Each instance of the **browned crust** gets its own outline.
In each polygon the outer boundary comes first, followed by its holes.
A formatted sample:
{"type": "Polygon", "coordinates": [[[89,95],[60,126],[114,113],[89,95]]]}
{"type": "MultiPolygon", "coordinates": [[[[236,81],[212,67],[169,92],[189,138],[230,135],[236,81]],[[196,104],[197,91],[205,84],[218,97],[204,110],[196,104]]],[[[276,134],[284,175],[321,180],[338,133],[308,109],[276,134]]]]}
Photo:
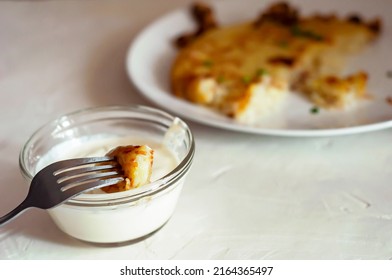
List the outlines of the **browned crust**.
{"type": "Polygon", "coordinates": [[[254,23],[256,27],[261,25],[267,21],[278,23],[286,26],[290,26],[294,25],[298,22],[299,18],[299,14],[298,10],[290,6],[285,2],[279,2],[270,6],[263,12],[259,16],[254,23]]]}
{"type": "MultiPolygon", "coordinates": [[[[179,48],[184,48],[208,30],[218,27],[218,24],[213,9],[204,2],[194,2],[191,7],[191,14],[196,23],[196,27],[195,31],[191,31],[180,35],[175,39],[175,45],[179,48]]],[[[295,27],[300,19],[300,15],[299,10],[291,6],[286,2],[283,1],[273,4],[260,14],[254,22],[254,26],[257,28],[266,22],[272,22],[290,27],[295,27]]],[[[377,36],[382,30],[382,20],[378,17],[369,21],[365,21],[363,17],[358,14],[351,14],[346,19],[348,22],[365,26],[377,36]]],[[[334,14],[323,15],[315,13],[313,17],[327,21],[333,20],[338,17],[334,14]]]]}
{"type": "Polygon", "coordinates": [[[186,46],[191,43],[194,39],[198,37],[207,31],[213,28],[217,27],[217,22],[213,11],[211,7],[206,4],[202,2],[197,2],[191,5],[191,14],[197,25],[196,31],[183,34],[176,38],[175,43],[176,47],[182,48],[186,46]]]}

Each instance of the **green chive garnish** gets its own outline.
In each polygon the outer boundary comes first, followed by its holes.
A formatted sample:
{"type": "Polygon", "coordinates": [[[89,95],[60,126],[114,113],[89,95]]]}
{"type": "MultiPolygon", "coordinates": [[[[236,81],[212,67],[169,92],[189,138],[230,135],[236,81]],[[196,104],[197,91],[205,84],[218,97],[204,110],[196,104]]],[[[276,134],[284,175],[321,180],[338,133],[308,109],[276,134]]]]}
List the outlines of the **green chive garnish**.
{"type": "Polygon", "coordinates": [[[324,38],[320,35],[310,30],[303,29],[300,27],[296,25],[292,27],[291,28],[290,30],[292,35],[298,37],[302,37],[318,41],[322,41],[324,38]]]}
{"type": "Polygon", "coordinates": [[[226,79],[222,76],[218,76],[217,81],[219,83],[223,83],[225,80],[226,79]]]}
{"type": "Polygon", "coordinates": [[[203,61],[203,66],[208,67],[212,67],[213,63],[214,62],[210,60],[207,60],[203,61]]]}
{"type": "Polygon", "coordinates": [[[319,108],[315,106],[310,109],[310,113],[314,114],[318,114],[319,112],[319,108]]]}
{"type": "Polygon", "coordinates": [[[256,77],[261,77],[259,76],[267,75],[268,73],[268,71],[266,69],[260,68],[256,70],[256,77]]]}
{"type": "Polygon", "coordinates": [[[284,40],[277,42],[277,45],[281,48],[285,49],[288,48],[289,44],[287,41],[282,41],[284,40]]]}
{"type": "Polygon", "coordinates": [[[251,77],[249,76],[244,76],[243,75],[242,80],[245,84],[249,84],[251,81],[251,77]]]}

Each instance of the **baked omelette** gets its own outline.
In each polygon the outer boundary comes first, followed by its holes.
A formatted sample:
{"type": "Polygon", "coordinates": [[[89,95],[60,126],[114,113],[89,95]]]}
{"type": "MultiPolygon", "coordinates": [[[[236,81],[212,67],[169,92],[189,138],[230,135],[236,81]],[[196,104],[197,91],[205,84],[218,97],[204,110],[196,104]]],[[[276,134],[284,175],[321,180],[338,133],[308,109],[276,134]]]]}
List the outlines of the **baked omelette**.
{"type": "Polygon", "coordinates": [[[279,108],[287,95],[293,91],[302,93],[314,106],[329,109],[343,109],[367,96],[367,85],[368,75],[364,70],[345,76],[341,75],[348,58],[357,53],[377,38],[381,31],[381,20],[377,18],[367,21],[354,14],[344,18],[340,18],[333,14],[325,15],[317,14],[302,17],[297,9],[284,2],[280,2],[267,7],[256,20],[228,26],[219,26],[210,7],[202,3],[195,3],[191,9],[192,15],[198,24],[197,31],[187,34],[182,34],[175,40],[179,51],[171,70],[171,85],[174,95],[192,102],[212,108],[242,123],[252,124],[279,108]]]}

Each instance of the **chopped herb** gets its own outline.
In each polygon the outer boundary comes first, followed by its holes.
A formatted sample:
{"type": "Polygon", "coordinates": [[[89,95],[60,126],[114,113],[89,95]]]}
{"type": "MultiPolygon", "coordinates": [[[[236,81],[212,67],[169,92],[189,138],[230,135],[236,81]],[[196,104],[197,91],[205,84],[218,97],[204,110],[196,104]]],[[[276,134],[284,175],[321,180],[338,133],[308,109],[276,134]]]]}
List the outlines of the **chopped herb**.
{"type": "Polygon", "coordinates": [[[226,79],[222,76],[218,76],[217,78],[217,82],[219,83],[223,83],[225,80],[226,79]]]}
{"type": "Polygon", "coordinates": [[[214,62],[210,60],[207,60],[203,61],[203,66],[208,67],[212,67],[213,63],[214,62]]]}
{"type": "Polygon", "coordinates": [[[251,77],[249,76],[243,76],[242,79],[243,83],[248,84],[251,82],[251,77]]]}
{"type": "Polygon", "coordinates": [[[260,68],[256,70],[256,75],[255,73],[256,77],[258,77],[263,76],[268,74],[268,71],[266,69],[260,68]]]}
{"type": "Polygon", "coordinates": [[[282,41],[277,42],[277,44],[280,48],[287,49],[289,47],[289,43],[286,41],[282,40],[282,41]]]}
{"type": "Polygon", "coordinates": [[[242,77],[242,82],[245,84],[249,84],[253,80],[268,74],[268,72],[267,70],[262,68],[258,68],[253,75],[248,76],[248,75],[242,77]]]}
{"type": "Polygon", "coordinates": [[[302,37],[318,41],[322,41],[324,38],[320,35],[310,30],[303,29],[300,27],[296,25],[292,27],[291,28],[290,30],[292,35],[296,37],[302,37]]]}
{"type": "Polygon", "coordinates": [[[315,106],[310,109],[310,113],[314,114],[318,114],[319,112],[319,108],[315,106]]]}
{"type": "Polygon", "coordinates": [[[388,78],[392,78],[392,70],[388,70],[386,73],[386,74],[388,78]]]}

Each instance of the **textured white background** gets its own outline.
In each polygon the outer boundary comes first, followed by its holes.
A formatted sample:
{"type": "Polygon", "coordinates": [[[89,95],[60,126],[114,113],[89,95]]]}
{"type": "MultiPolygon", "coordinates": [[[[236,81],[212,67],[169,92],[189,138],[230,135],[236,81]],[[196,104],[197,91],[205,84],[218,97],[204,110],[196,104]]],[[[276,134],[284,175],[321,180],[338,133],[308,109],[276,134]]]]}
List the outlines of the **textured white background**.
{"type": "MultiPolygon", "coordinates": [[[[392,258],[392,168],[392,130],[388,130],[348,136],[316,138],[282,138],[238,133],[211,128],[190,122],[197,144],[195,160],[174,215],[164,228],[148,239],[132,245],[114,248],[95,247],[75,240],[62,233],[53,223],[45,211],[36,209],[29,210],[10,223],[0,228],[0,259],[388,259],[392,258]]],[[[0,215],[12,209],[24,198],[28,187],[19,172],[18,157],[22,145],[35,130],[46,122],[60,115],[91,106],[135,103],[153,105],[138,94],[127,78],[124,65],[126,52],[135,35],[146,25],[161,15],[190,1],[97,1],[1,1],[0,7],[0,215]]]]}

